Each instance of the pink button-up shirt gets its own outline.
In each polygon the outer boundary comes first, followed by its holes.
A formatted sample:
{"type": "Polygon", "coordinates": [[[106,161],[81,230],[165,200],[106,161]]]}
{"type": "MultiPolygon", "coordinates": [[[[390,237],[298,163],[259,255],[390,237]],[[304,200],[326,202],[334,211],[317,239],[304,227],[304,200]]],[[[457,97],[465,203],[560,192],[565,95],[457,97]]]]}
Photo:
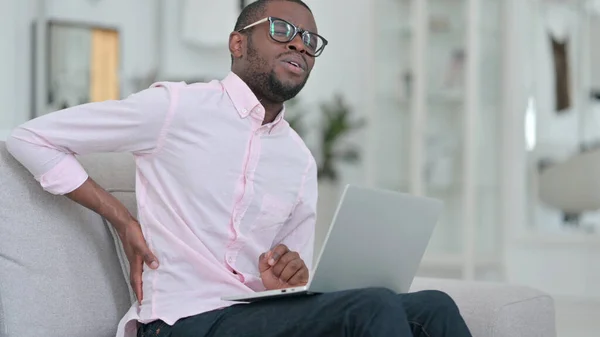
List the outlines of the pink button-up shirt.
{"type": "Polygon", "coordinates": [[[131,152],[135,156],[138,218],[149,246],[159,260],[160,266],[156,271],[145,267],[143,275],[143,302],[133,305],[119,324],[117,336],[135,336],[136,321],[149,322],[160,318],[170,325],[181,318],[228,306],[233,303],[221,301],[221,296],[264,290],[258,269],[259,255],[280,243],[286,244],[291,250],[298,251],[310,270],[312,261],[317,195],[317,176],[314,158],[301,139],[289,126],[281,113],[273,123],[263,125],[264,109],[247,85],[232,72],[224,80],[187,85],[183,83],[158,83],[123,100],[87,104],[66,109],[32,120],[15,129],[7,141],[7,148],[34,176],[49,193],[64,194],[78,188],[88,177],[74,156],[94,152],[131,152]]]}

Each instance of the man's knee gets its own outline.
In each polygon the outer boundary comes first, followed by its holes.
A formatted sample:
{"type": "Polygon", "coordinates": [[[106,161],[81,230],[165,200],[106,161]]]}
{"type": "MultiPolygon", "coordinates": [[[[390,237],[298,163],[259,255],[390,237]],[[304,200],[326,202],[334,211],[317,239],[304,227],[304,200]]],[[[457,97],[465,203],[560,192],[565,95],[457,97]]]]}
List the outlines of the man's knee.
{"type": "Polygon", "coordinates": [[[366,288],[352,291],[353,303],[355,308],[361,311],[366,310],[367,312],[388,311],[394,311],[403,310],[402,304],[399,300],[396,293],[386,288],[366,288]]]}
{"type": "Polygon", "coordinates": [[[451,315],[459,314],[459,310],[457,305],[453,298],[446,293],[441,291],[435,290],[427,290],[417,293],[419,296],[419,301],[423,303],[427,308],[430,314],[451,315]]]}
{"type": "Polygon", "coordinates": [[[368,288],[364,289],[351,291],[351,305],[343,312],[344,322],[344,326],[351,331],[357,332],[362,331],[369,331],[373,325],[384,327],[387,329],[408,329],[408,323],[403,305],[397,294],[389,289],[381,288],[368,288]]]}

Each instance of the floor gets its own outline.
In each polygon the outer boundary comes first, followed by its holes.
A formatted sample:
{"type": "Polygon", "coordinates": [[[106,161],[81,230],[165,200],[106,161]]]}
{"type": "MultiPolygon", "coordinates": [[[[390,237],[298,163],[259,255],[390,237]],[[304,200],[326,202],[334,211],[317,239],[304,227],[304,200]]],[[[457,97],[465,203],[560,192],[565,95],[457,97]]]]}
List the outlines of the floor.
{"type": "Polygon", "coordinates": [[[558,337],[600,337],[600,302],[584,301],[576,301],[565,299],[556,299],[556,316],[558,337]]]}

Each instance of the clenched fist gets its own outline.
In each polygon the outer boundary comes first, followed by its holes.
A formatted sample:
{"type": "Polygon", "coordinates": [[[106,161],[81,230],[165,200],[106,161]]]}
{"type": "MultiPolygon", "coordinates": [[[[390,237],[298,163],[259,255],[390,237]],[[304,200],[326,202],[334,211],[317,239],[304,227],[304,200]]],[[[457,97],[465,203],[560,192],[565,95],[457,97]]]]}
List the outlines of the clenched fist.
{"type": "Polygon", "coordinates": [[[259,268],[260,274],[263,284],[267,290],[281,289],[307,285],[309,278],[309,272],[306,265],[297,252],[290,251],[287,246],[280,244],[271,250],[262,254],[259,258],[259,268]]]}

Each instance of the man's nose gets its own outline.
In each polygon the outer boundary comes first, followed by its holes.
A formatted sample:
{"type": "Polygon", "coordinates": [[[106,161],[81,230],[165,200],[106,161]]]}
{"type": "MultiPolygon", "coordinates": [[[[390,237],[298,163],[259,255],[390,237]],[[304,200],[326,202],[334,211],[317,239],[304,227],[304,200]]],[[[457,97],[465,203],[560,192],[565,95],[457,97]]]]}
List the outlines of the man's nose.
{"type": "Polygon", "coordinates": [[[306,47],[303,42],[300,34],[297,34],[292,41],[288,42],[287,47],[288,49],[297,51],[301,53],[306,53],[306,47]]]}

